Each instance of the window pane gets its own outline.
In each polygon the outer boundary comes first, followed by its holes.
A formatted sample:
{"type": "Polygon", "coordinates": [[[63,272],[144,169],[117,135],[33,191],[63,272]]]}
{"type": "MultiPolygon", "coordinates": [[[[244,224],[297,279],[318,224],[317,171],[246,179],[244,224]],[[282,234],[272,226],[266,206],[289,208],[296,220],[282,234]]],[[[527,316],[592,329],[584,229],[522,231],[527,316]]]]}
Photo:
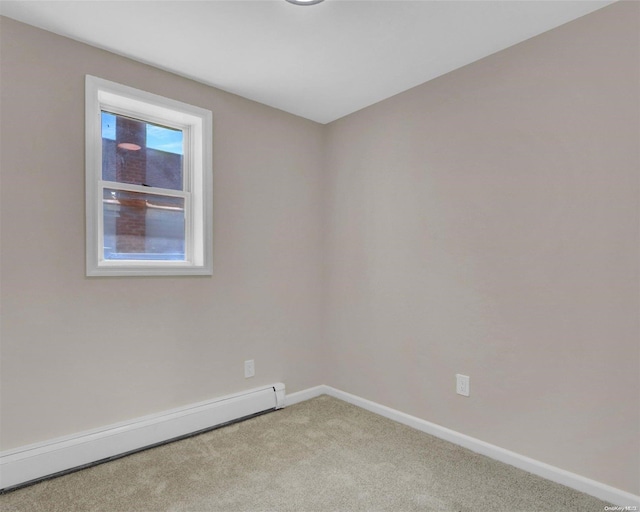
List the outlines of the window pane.
{"type": "Polygon", "coordinates": [[[104,259],[109,260],[185,260],[185,241],[184,198],[109,189],[105,188],[103,196],[104,230],[104,259]]]}
{"type": "Polygon", "coordinates": [[[178,130],[102,111],[101,115],[102,125],[102,179],[104,180],[178,190],[183,190],[183,132],[178,130]]]}

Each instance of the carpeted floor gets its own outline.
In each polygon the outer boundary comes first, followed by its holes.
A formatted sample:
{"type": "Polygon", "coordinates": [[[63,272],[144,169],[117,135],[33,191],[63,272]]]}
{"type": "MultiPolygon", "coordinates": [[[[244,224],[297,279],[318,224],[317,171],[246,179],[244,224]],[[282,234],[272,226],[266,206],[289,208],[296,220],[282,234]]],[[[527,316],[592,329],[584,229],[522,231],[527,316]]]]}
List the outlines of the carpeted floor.
{"type": "Polygon", "coordinates": [[[602,512],[607,503],[472,452],[327,396],[322,396],[287,408],[178,442],[152,449],[0,496],[0,509],[4,512],[179,512],[260,512],[390,511],[503,512],[557,512],[561,511],[602,512]]]}

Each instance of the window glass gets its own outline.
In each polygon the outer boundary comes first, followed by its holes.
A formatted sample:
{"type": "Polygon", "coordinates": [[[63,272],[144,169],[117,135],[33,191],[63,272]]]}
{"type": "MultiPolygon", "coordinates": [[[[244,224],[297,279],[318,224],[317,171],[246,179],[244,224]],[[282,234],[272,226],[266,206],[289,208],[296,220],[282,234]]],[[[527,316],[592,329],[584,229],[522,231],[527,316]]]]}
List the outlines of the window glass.
{"type": "Polygon", "coordinates": [[[102,110],[101,115],[102,141],[102,180],[176,190],[183,190],[183,131],[142,121],[102,110]]]}
{"type": "Polygon", "coordinates": [[[105,188],[103,191],[104,255],[105,260],[148,260],[152,259],[171,260],[185,260],[185,241],[184,198],[126,191],[105,188]]]}

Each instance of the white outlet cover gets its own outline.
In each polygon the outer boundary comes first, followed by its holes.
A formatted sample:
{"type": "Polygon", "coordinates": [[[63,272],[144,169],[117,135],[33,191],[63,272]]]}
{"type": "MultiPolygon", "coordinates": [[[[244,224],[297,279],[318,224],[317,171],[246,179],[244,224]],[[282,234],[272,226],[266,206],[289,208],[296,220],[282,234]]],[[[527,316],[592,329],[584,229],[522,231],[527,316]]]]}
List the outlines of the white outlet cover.
{"type": "Polygon", "coordinates": [[[245,378],[250,378],[255,376],[255,365],[254,360],[248,360],[244,362],[244,370],[245,378]]]}
{"type": "Polygon", "coordinates": [[[463,396],[469,396],[470,392],[470,381],[469,376],[458,374],[456,374],[456,392],[463,396]]]}

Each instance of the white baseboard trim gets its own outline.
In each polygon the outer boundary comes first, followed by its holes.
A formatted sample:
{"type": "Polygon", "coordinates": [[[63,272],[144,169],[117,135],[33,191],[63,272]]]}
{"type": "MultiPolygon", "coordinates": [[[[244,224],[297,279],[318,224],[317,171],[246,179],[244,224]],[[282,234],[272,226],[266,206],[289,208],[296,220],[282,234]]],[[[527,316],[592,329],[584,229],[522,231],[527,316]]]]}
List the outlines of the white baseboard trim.
{"type": "Polygon", "coordinates": [[[246,391],[139,418],[105,427],[15,449],[0,453],[0,491],[49,476],[161,443],[262,412],[283,407],[285,386],[281,383],[246,391]]]}
{"type": "Polygon", "coordinates": [[[285,400],[285,405],[288,406],[314,398],[324,394],[329,394],[330,387],[325,385],[320,385],[308,389],[292,393],[286,395],[285,400]]]}
{"type": "Polygon", "coordinates": [[[291,394],[286,397],[286,404],[290,405],[325,394],[352,404],[356,406],[471,450],[475,452],[505,463],[565,486],[585,493],[620,507],[639,507],[626,510],[640,510],[640,496],[635,495],[599,482],[516,453],[424,420],[385,406],[342,391],[326,385],[321,385],[291,394]]]}

